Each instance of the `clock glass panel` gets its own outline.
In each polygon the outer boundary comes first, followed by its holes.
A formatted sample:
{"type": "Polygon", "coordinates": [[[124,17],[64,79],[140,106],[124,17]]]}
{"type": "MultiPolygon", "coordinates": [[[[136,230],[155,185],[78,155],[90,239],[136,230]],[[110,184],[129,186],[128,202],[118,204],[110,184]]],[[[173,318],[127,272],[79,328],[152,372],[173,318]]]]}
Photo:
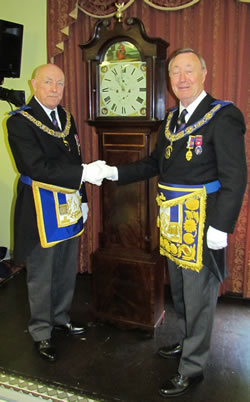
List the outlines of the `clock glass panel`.
{"type": "Polygon", "coordinates": [[[146,66],[146,62],[140,60],[140,54],[135,46],[128,42],[118,42],[106,51],[105,60],[99,66],[99,117],[118,117],[116,116],[131,117],[146,116],[146,105],[147,97],[146,86],[147,82],[146,77],[147,70],[146,66]]]}

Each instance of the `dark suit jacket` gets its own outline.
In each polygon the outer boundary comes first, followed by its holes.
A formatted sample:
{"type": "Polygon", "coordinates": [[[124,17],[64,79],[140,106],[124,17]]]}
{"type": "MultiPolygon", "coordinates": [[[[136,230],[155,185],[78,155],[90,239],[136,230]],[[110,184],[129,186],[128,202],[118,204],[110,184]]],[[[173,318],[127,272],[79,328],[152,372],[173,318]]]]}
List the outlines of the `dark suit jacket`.
{"type": "MultiPolygon", "coordinates": [[[[78,152],[77,144],[75,136],[77,133],[73,117],[71,115],[71,126],[69,135],[66,137],[71,149],[70,153],[65,146],[62,139],[51,136],[42,130],[33,123],[19,113],[16,113],[7,120],[8,138],[18,171],[22,174],[30,177],[34,180],[63,187],[74,189],[79,189],[82,174],[81,157],[78,152]]],[[[17,197],[15,209],[14,228],[14,250],[15,260],[19,263],[25,263],[25,258],[29,252],[39,240],[32,190],[30,186],[22,183],[19,179],[17,191],[17,197]]],[[[28,105],[32,108],[27,110],[28,113],[48,127],[54,129],[52,122],[34,97],[33,97],[28,105]]],[[[66,123],[66,114],[63,108],[59,105],[58,110],[60,120],[63,130],[66,123]]],[[[82,202],[86,202],[87,200],[84,184],[80,189],[82,194],[82,202]]]]}
{"type": "MultiPolygon", "coordinates": [[[[188,136],[173,143],[173,150],[170,159],[166,160],[164,154],[169,141],[165,138],[165,127],[166,117],[160,129],[157,144],[151,155],[142,160],[128,165],[118,166],[119,183],[124,184],[146,179],[158,175],[160,181],[176,184],[186,184],[191,185],[208,183],[217,179],[221,182],[221,188],[219,192],[208,195],[207,200],[207,213],[205,233],[208,226],[210,225],[219,230],[229,233],[233,232],[240,210],[247,182],[247,169],[244,140],[245,126],[243,115],[235,105],[231,104],[224,107],[217,112],[210,122],[199,129],[193,135],[203,135],[203,151],[199,156],[194,153],[189,163],[186,158],[188,136]]],[[[191,125],[203,117],[213,107],[211,103],[216,100],[207,94],[198,106],[188,121],[187,125],[191,125]]],[[[213,269],[212,258],[204,240],[204,264],[213,269]]],[[[170,129],[174,129],[179,111],[177,110],[174,115],[170,129]]],[[[219,252],[216,260],[223,260],[219,252]]],[[[223,272],[225,267],[221,267],[222,276],[223,272]]]]}

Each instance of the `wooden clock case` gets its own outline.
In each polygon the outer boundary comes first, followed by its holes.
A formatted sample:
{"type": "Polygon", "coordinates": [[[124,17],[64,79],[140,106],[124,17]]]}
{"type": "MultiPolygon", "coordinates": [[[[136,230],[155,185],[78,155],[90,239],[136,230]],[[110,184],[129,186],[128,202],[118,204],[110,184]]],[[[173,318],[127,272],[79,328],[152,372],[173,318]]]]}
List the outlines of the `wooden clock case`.
{"type": "MultiPolygon", "coordinates": [[[[113,26],[110,20],[97,22],[92,40],[81,46],[84,61],[88,62],[88,123],[95,127],[99,142],[99,159],[105,160],[109,165],[115,165],[131,163],[150,154],[156,143],[158,130],[165,114],[166,68],[166,51],[168,43],[159,38],[150,38],[146,35],[143,23],[138,18],[128,18],[125,23],[116,20],[113,26]],[[139,51],[143,60],[147,62],[147,111],[145,116],[139,117],[101,117],[98,108],[99,103],[98,84],[98,67],[104,58],[107,50],[112,44],[123,41],[131,42],[139,51]]],[[[123,186],[111,181],[104,180],[101,190],[101,220],[100,247],[93,255],[92,264],[94,295],[94,305],[97,317],[105,321],[112,322],[127,328],[140,328],[148,331],[153,335],[155,328],[162,322],[164,315],[164,260],[159,254],[159,235],[156,225],[157,211],[156,200],[157,178],[152,179],[123,186]]]]}

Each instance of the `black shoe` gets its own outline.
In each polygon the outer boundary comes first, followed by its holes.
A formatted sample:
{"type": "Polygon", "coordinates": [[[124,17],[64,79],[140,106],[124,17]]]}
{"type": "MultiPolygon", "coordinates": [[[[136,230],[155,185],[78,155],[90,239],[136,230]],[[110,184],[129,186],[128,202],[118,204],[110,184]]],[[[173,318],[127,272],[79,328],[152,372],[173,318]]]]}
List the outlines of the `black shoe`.
{"type": "Polygon", "coordinates": [[[52,362],[56,361],[56,352],[54,347],[52,346],[51,339],[48,339],[36,342],[35,343],[36,347],[40,356],[44,359],[50,362],[52,362]]]}
{"type": "Polygon", "coordinates": [[[173,358],[178,357],[181,355],[182,351],[182,347],[180,344],[176,344],[168,347],[163,347],[158,350],[158,355],[164,358],[173,358]]]}
{"type": "Polygon", "coordinates": [[[185,393],[193,386],[197,384],[201,381],[203,380],[203,375],[201,375],[193,377],[188,377],[181,375],[178,372],[177,374],[168,380],[165,384],[160,387],[159,392],[161,396],[168,398],[181,395],[185,393]]]}
{"type": "Polygon", "coordinates": [[[56,330],[60,330],[65,331],[72,335],[78,335],[83,333],[86,332],[87,328],[79,324],[73,322],[69,322],[63,325],[55,325],[54,328],[56,330]]]}

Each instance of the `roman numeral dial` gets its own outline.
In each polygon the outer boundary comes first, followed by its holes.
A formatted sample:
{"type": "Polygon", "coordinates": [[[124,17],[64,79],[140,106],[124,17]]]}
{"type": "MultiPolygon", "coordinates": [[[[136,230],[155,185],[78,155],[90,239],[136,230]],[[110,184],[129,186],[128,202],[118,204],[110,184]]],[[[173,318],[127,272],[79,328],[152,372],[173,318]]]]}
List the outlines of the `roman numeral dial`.
{"type": "Polygon", "coordinates": [[[99,116],[102,117],[106,116],[111,117],[122,116],[126,117],[131,116],[146,116],[147,96],[146,86],[147,82],[146,75],[147,71],[145,62],[138,61],[126,62],[120,62],[110,63],[106,61],[99,65],[99,116]]]}

